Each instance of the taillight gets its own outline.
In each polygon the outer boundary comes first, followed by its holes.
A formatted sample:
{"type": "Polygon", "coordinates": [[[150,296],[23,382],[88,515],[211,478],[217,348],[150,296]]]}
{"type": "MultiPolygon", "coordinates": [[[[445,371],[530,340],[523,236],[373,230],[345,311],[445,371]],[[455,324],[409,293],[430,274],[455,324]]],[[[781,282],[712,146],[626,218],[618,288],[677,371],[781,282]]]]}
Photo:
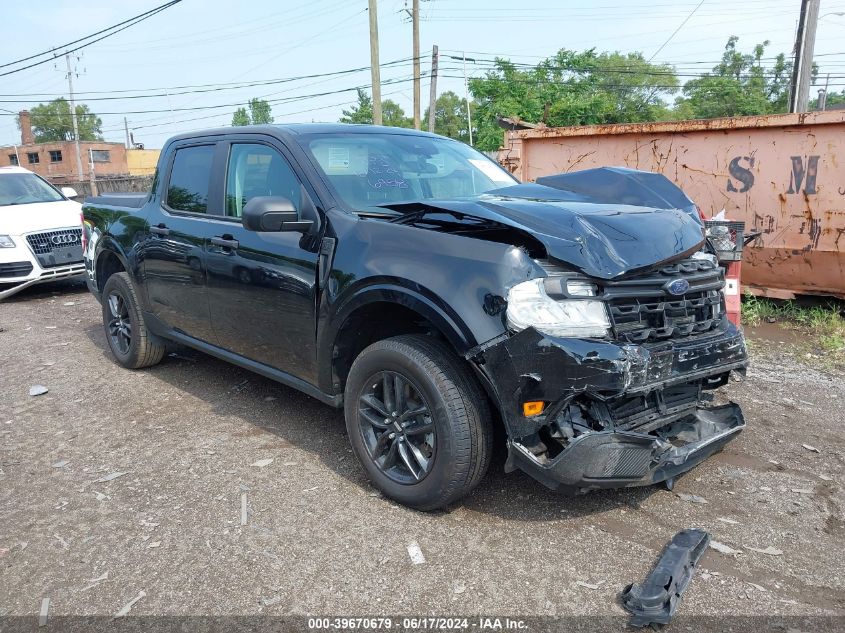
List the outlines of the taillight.
{"type": "Polygon", "coordinates": [[[700,219],[703,221],[707,220],[706,216],[704,214],[698,206],[696,205],[695,207],[698,212],[700,219]]]}

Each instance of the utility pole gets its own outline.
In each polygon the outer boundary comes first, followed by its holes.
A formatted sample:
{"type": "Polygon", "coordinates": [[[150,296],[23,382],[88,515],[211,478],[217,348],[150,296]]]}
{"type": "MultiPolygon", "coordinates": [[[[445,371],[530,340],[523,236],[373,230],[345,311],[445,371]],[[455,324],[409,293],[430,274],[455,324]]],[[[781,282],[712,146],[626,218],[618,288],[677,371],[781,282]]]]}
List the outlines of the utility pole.
{"type": "Polygon", "coordinates": [[[468,93],[468,81],[466,69],[466,56],[464,51],[463,56],[463,66],[465,89],[465,98],[466,104],[467,116],[469,139],[469,145],[472,146],[473,144],[473,138],[471,118],[470,105],[468,93]]]}
{"type": "Polygon", "coordinates": [[[377,0],[368,0],[369,4],[369,24],[371,63],[373,113],[373,121],[375,125],[382,125],[382,109],[380,83],[379,48],[377,13],[377,0]]]}
{"type": "Polygon", "coordinates": [[[125,136],[126,149],[131,149],[129,131],[127,119],[128,118],[124,117],[125,135],[125,136]]]}
{"type": "Polygon", "coordinates": [[[77,116],[75,108],[74,96],[72,79],[73,73],[71,69],[70,53],[66,53],[67,76],[69,87],[69,102],[75,143],[76,165],[79,181],[83,180],[84,176],[82,165],[78,125],[77,116]]]}
{"type": "Polygon", "coordinates": [[[94,169],[93,150],[90,146],[88,150],[89,160],[89,181],[91,192],[91,196],[98,196],[98,191],[94,169]]]}
{"type": "Polygon", "coordinates": [[[417,131],[421,129],[421,97],[420,74],[420,44],[419,21],[420,17],[419,4],[419,0],[413,0],[412,5],[413,54],[413,88],[414,112],[413,116],[414,122],[414,127],[417,131]]]}
{"type": "Polygon", "coordinates": [[[435,116],[437,89],[438,59],[438,46],[433,44],[432,53],[430,87],[430,98],[428,124],[428,131],[433,133],[435,130],[435,116]]]}
{"type": "Polygon", "coordinates": [[[808,111],[809,94],[812,71],[815,39],[820,7],[820,0],[802,0],[798,29],[795,46],[795,60],[793,69],[792,86],[790,97],[790,112],[804,112],[808,111]]]}

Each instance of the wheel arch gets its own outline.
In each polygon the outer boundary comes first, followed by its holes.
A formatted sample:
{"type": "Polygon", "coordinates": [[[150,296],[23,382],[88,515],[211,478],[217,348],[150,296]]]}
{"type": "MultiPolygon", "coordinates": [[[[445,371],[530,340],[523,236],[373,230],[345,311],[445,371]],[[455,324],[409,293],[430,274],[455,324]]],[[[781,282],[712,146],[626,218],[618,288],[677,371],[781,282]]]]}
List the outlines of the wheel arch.
{"type": "Polygon", "coordinates": [[[117,272],[126,272],[130,271],[130,266],[126,257],[113,240],[108,240],[100,245],[95,262],[95,279],[98,292],[101,294],[109,277],[117,272]]]}
{"type": "Polygon", "coordinates": [[[460,356],[477,344],[474,335],[458,314],[434,295],[421,288],[409,288],[394,282],[382,282],[359,289],[342,303],[328,321],[330,326],[325,328],[318,347],[318,365],[320,369],[320,382],[326,391],[342,393],[347,375],[353,361],[364,348],[376,341],[403,334],[426,333],[443,340],[460,356]]]}

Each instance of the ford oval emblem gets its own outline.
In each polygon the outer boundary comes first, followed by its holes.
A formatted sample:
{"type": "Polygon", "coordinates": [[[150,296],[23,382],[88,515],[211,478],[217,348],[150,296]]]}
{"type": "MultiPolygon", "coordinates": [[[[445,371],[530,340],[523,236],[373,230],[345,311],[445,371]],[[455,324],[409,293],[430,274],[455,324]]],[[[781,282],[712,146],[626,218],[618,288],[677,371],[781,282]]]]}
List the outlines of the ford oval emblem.
{"type": "Polygon", "coordinates": [[[685,294],[689,290],[690,286],[689,282],[685,279],[681,278],[680,279],[676,279],[669,282],[665,285],[665,289],[669,294],[677,296],[685,294]]]}

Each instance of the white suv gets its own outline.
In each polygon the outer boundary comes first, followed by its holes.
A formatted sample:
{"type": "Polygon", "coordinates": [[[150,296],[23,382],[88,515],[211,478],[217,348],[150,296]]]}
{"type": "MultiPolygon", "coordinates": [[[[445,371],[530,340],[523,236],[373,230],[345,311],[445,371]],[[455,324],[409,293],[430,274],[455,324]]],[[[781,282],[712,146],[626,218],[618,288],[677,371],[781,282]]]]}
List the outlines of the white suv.
{"type": "Polygon", "coordinates": [[[59,190],[37,175],[21,167],[0,167],[0,300],[5,298],[33,284],[78,275],[84,272],[81,238],[81,204],[68,199],[77,196],[77,192],[68,186],[59,190]]]}

